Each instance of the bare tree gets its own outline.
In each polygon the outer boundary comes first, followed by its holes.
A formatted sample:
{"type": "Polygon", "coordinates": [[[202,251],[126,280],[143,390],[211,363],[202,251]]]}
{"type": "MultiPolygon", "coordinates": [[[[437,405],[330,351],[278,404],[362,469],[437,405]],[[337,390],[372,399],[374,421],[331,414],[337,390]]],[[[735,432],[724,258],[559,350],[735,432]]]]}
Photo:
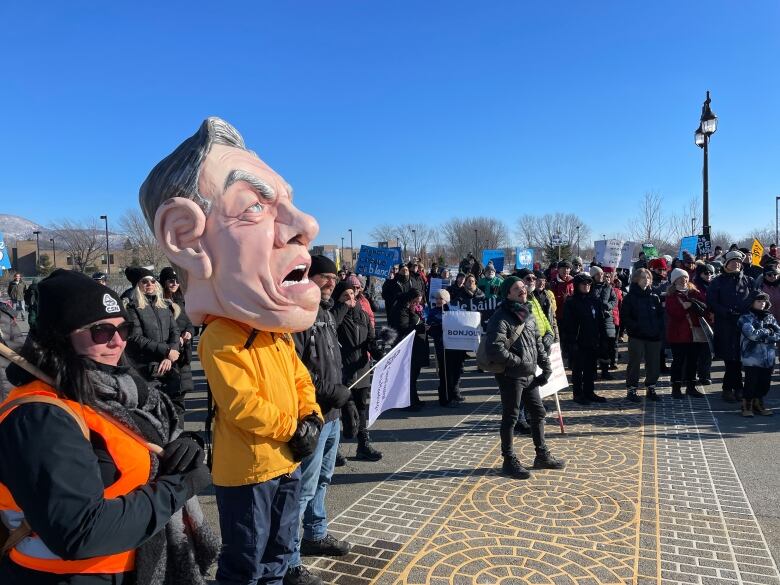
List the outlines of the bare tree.
{"type": "Polygon", "coordinates": [[[506,248],[510,245],[509,232],[505,223],[499,219],[487,217],[475,217],[466,219],[454,218],[442,225],[440,232],[442,243],[446,242],[451,253],[447,260],[456,262],[465,257],[468,253],[472,253],[479,257],[481,250],[506,248]]]}
{"type": "Polygon", "coordinates": [[[577,214],[556,212],[538,216],[527,214],[520,217],[516,224],[516,235],[521,244],[532,247],[540,251],[550,247],[554,236],[558,236],[564,245],[568,245],[575,251],[579,248],[581,254],[592,248],[591,230],[577,214]]]}
{"type": "Polygon", "coordinates": [[[700,223],[702,219],[701,204],[701,200],[694,196],[678,213],[671,215],[668,219],[668,238],[672,243],[678,242],[684,237],[700,233],[700,229],[701,223],[697,224],[697,219],[700,223]]]}
{"type": "Polygon", "coordinates": [[[167,258],[139,209],[133,209],[128,211],[119,219],[119,226],[123,233],[127,237],[128,247],[133,253],[134,257],[142,267],[152,265],[158,268],[167,265],[167,258]]]}
{"type": "Polygon", "coordinates": [[[382,224],[373,228],[369,233],[377,242],[385,241],[398,240],[399,238],[399,227],[389,224],[382,224]]]}
{"type": "Polygon", "coordinates": [[[97,224],[97,220],[82,221],[65,220],[52,224],[50,228],[55,234],[56,239],[63,244],[63,247],[71,257],[74,268],[84,273],[88,267],[93,267],[104,251],[104,242],[101,237],[102,233],[97,224]]]}
{"type": "Polygon", "coordinates": [[[737,242],[733,235],[727,232],[723,231],[711,232],[711,241],[712,249],[714,250],[716,246],[720,246],[723,250],[727,250],[731,244],[737,242]]]}
{"type": "Polygon", "coordinates": [[[663,198],[658,192],[646,192],[643,197],[638,206],[638,214],[630,222],[628,227],[631,238],[635,241],[642,243],[656,243],[656,247],[661,242],[667,243],[668,239],[668,224],[663,212],[663,198]]]}

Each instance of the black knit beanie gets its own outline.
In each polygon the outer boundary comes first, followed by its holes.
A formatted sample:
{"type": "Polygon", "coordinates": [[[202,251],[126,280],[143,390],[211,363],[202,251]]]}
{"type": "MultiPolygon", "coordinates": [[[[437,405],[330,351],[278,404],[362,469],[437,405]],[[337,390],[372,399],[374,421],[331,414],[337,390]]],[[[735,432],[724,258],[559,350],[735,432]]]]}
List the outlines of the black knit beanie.
{"type": "Polygon", "coordinates": [[[337,274],[338,270],[334,261],[327,257],[322,255],[315,255],[311,257],[311,265],[308,272],[309,277],[319,274],[337,274]]]}
{"type": "Polygon", "coordinates": [[[118,317],[129,319],[124,306],[117,293],[82,273],[70,270],[58,269],[38,284],[39,300],[37,326],[39,331],[52,331],[62,335],[66,335],[86,325],[104,319],[118,317]]]}
{"type": "Polygon", "coordinates": [[[125,275],[128,280],[134,288],[142,278],[149,277],[155,277],[154,273],[150,270],[146,268],[140,267],[127,267],[125,270],[125,275]]]}

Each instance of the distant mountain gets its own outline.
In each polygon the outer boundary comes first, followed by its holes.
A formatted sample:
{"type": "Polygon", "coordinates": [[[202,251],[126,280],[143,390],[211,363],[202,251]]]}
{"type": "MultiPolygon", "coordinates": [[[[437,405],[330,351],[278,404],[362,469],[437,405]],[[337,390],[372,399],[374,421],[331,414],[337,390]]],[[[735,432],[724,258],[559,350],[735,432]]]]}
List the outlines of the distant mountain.
{"type": "Polygon", "coordinates": [[[6,214],[0,214],[0,231],[8,240],[19,239],[32,239],[34,231],[38,230],[42,232],[47,231],[43,227],[29,220],[18,216],[6,214]]]}

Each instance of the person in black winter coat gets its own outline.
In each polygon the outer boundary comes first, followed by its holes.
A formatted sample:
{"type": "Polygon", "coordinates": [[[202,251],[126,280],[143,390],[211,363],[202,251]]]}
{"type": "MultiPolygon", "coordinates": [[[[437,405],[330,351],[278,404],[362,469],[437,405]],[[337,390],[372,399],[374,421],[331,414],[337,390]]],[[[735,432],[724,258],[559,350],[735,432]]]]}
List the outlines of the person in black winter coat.
{"type": "MultiPolygon", "coordinates": [[[[706,263],[697,263],[693,282],[697,289],[702,292],[706,299],[708,289],[715,276],[715,268],[712,264],[706,263]]],[[[698,355],[697,366],[697,378],[700,385],[708,385],[712,383],[711,376],[712,353],[708,345],[701,349],[698,355]]],[[[712,312],[708,311],[705,316],[709,323],[713,324],[712,312]]]]}
{"type": "Polygon", "coordinates": [[[500,432],[503,461],[502,472],[517,479],[527,479],[531,473],[521,465],[515,454],[513,446],[513,432],[522,405],[530,421],[531,433],[536,452],[533,467],[541,469],[562,469],[566,464],[551,455],[545,442],[544,431],[544,420],[546,413],[539,390],[550,378],[552,370],[537,324],[527,303],[527,289],[521,278],[510,276],[501,283],[500,295],[504,299],[488,322],[486,336],[482,339],[488,359],[493,363],[503,365],[503,372],[494,374],[501,394],[502,414],[500,432]],[[541,370],[541,375],[536,375],[537,365],[541,370]]]}
{"type": "Polygon", "coordinates": [[[162,389],[172,400],[182,419],[185,409],[184,397],[177,363],[180,357],[181,341],[174,308],[171,303],[164,300],[162,288],[150,271],[146,271],[135,284],[135,288],[130,300],[125,302],[132,328],[128,341],[127,350],[128,356],[143,377],[148,380],[160,380],[162,389]]]}
{"type": "Polygon", "coordinates": [[[384,284],[382,293],[385,300],[385,306],[388,319],[395,305],[396,301],[400,295],[409,291],[411,287],[409,276],[409,268],[405,265],[401,265],[394,278],[386,280],[384,284]]]}
{"type": "Polygon", "coordinates": [[[418,290],[421,296],[423,306],[426,302],[427,298],[427,286],[425,281],[419,270],[419,265],[417,261],[412,261],[407,264],[409,271],[409,277],[410,287],[418,290]]]}
{"type": "Polygon", "coordinates": [[[419,398],[417,388],[417,380],[422,368],[429,364],[429,350],[426,332],[426,326],[421,316],[421,310],[422,296],[417,289],[412,288],[398,297],[388,320],[389,325],[395,329],[398,333],[396,344],[401,342],[408,335],[414,331],[414,337],[411,362],[410,387],[410,410],[418,410],[425,406],[425,402],[419,398]]]}
{"type": "Polygon", "coordinates": [[[450,304],[468,309],[472,302],[478,303],[485,300],[485,294],[477,285],[477,277],[472,274],[467,274],[461,287],[450,291],[451,297],[450,304]]]}
{"type": "Polygon", "coordinates": [[[196,333],[195,327],[186,312],[184,295],[181,291],[177,274],[172,268],[166,267],[160,273],[159,281],[163,288],[164,298],[171,303],[180,335],[180,344],[181,352],[177,364],[180,376],[182,394],[185,395],[194,390],[194,385],[191,368],[192,356],[192,341],[196,333]]]}
{"type": "Polygon", "coordinates": [[[371,323],[369,316],[361,307],[355,297],[355,290],[349,280],[338,283],[334,290],[333,296],[335,304],[332,310],[337,330],[342,362],[342,377],[344,385],[351,388],[351,399],[344,408],[342,417],[345,437],[350,438],[357,437],[358,442],[356,458],[369,461],[379,461],[382,457],[382,453],[372,447],[369,433],[367,429],[368,411],[370,402],[371,376],[367,374],[371,366],[371,353],[375,339],[375,330],[371,323]],[[353,412],[357,414],[356,421],[353,412]]]}
{"type": "Polygon", "coordinates": [[[452,408],[465,401],[460,392],[459,384],[463,371],[463,364],[466,358],[466,351],[455,349],[445,349],[443,343],[443,321],[444,313],[449,311],[450,293],[446,290],[440,290],[435,295],[435,305],[430,309],[427,320],[429,327],[428,334],[433,339],[438,368],[439,378],[438,392],[440,405],[452,408]]]}
{"type": "Polygon", "coordinates": [[[617,296],[611,283],[606,277],[601,267],[592,266],[589,271],[593,281],[590,294],[599,301],[602,309],[603,319],[601,336],[602,346],[598,361],[602,379],[613,379],[609,371],[610,358],[616,350],[616,336],[617,332],[615,327],[613,311],[617,303],[617,296]]]}
{"type": "Polygon", "coordinates": [[[743,386],[740,347],[739,316],[749,310],[751,304],[750,293],[753,287],[753,280],[742,272],[744,254],[738,250],[732,250],[724,256],[724,271],[713,280],[707,290],[707,305],[715,314],[714,337],[714,355],[723,360],[725,368],[722,386],[722,399],[727,402],[735,402],[742,399],[743,386]]]}
{"type": "Polygon", "coordinates": [[[580,273],[574,279],[574,294],[566,299],[559,327],[562,346],[566,346],[571,366],[574,401],[585,406],[591,402],[605,402],[606,398],[595,394],[594,385],[597,362],[603,343],[602,336],[605,329],[605,320],[601,301],[590,295],[593,280],[588,273],[580,273]]]}

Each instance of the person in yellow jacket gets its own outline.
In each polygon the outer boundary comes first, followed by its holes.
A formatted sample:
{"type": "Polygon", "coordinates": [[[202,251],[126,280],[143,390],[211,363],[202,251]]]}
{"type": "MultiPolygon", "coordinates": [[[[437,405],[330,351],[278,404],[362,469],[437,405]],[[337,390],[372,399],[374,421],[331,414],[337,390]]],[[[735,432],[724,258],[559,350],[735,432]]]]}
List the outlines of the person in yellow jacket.
{"type": "Polygon", "coordinates": [[[140,201],[144,214],[170,261],[176,264],[192,323],[205,326],[197,349],[216,405],[213,474],[223,542],[216,578],[219,585],[282,583],[293,548],[299,514],[300,461],[315,449],[323,422],[309,373],[296,354],[290,333],[306,329],[314,323],[320,299],[320,289],[307,278],[311,260],[307,248],[319,230],[315,220],[292,205],[292,187],[246,147],[237,129],[217,117],[205,120],[197,132],[154,168],[140,189],[140,201]]]}

